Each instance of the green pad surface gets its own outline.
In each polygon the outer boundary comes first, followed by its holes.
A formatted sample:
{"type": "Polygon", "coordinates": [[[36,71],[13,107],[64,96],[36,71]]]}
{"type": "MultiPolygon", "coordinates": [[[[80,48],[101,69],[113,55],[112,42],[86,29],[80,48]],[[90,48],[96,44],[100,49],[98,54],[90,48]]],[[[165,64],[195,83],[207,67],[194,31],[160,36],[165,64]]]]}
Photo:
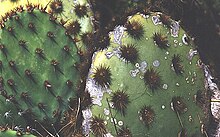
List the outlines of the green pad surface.
{"type": "MultiPolygon", "coordinates": [[[[151,19],[155,17],[159,19],[158,13],[152,13],[151,15],[144,17],[141,15],[137,14],[128,19],[130,21],[137,21],[144,27],[144,35],[138,40],[131,37],[126,31],[124,32],[121,40],[122,44],[121,45],[114,43],[114,35],[111,33],[111,39],[112,43],[107,50],[100,51],[95,55],[91,70],[92,74],[88,78],[93,79],[93,74],[98,67],[102,65],[110,68],[112,81],[109,89],[107,90],[103,87],[102,91],[104,94],[101,101],[102,105],[94,105],[91,110],[92,110],[93,116],[101,116],[105,120],[108,131],[114,136],[116,136],[115,126],[113,121],[115,120],[117,131],[122,128],[122,125],[129,128],[133,137],[158,137],[165,136],[174,137],[178,135],[182,128],[176,112],[171,109],[171,101],[173,97],[178,96],[182,97],[183,101],[186,105],[187,109],[186,113],[179,114],[183,126],[186,130],[188,136],[195,135],[202,136],[200,129],[205,115],[201,108],[195,104],[194,96],[198,90],[204,91],[204,75],[202,70],[198,64],[199,56],[197,55],[193,56],[191,61],[188,57],[190,50],[196,50],[192,40],[187,45],[184,40],[182,40],[186,33],[180,26],[177,37],[171,36],[171,32],[169,28],[161,23],[155,25],[151,19]],[[127,107],[125,116],[121,115],[118,111],[108,106],[107,99],[111,107],[111,99],[112,93],[110,94],[104,91],[110,91],[114,92],[118,90],[123,90],[129,95],[130,103],[127,107]],[[120,46],[128,45],[126,44],[132,44],[138,49],[139,59],[135,64],[127,63],[121,58],[116,55],[121,53],[120,52],[116,53],[120,46]],[[159,88],[152,91],[146,83],[143,81],[145,70],[152,68],[160,74],[161,82],[159,88]],[[148,127],[144,125],[140,118],[139,110],[146,105],[147,106],[151,106],[155,113],[155,117],[153,123],[148,127]],[[178,76],[171,67],[174,54],[179,54],[182,61],[181,64],[183,67],[184,72],[178,76]],[[169,46],[164,49],[160,48],[154,42],[153,37],[155,33],[160,33],[166,36],[168,41],[169,46]],[[144,62],[148,65],[142,71],[141,69],[144,62]],[[113,54],[113,55],[109,60],[105,54],[113,54]],[[103,111],[111,109],[112,115],[103,111]],[[136,75],[131,75],[131,71],[137,71],[136,75]]],[[[95,100],[98,96],[93,96],[95,100]]]]}
{"type": "MultiPolygon", "coordinates": [[[[75,96],[76,86],[79,79],[79,76],[74,66],[79,60],[76,46],[73,42],[73,39],[65,35],[65,28],[62,26],[49,20],[50,15],[46,13],[42,13],[35,9],[33,13],[28,13],[25,11],[16,15],[20,18],[19,22],[13,17],[5,23],[6,27],[0,31],[0,43],[4,45],[6,50],[0,54],[0,59],[4,65],[0,75],[4,80],[4,88],[8,95],[13,95],[18,103],[17,105],[9,104],[3,100],[1,95],[2,104],[5,104],[6,108],[3,108],[8,111],[13,109],[12,105],[16,108],[17,112],[12,111],[12,116],[9,121],[15,122],[18,116],[17,114],[19,111],[24,112],[29,109],[33,112],[34,116],[33,118],[41,122],[45,118],[52,122],[56,121],[57,117],[52,113],[58,110],[62,114],[64,110],[68,108],[68,99],[75,96]],[[27,92],[29,98],[26,102],[21,97],[22,92],[27,92]],[[26,68],[32,71],[32,78],[28,77],[25,73],[26,68]],[[26,41],[26,46],[24,47],[19,46],[20,39],[26,41]],[[39,55],[35,52],[37,47],[43,50],[43,54],[39,55]],[[29,23],[33,23],[36,31],[31,30],[28,26],[29,23]],[[8,66],[10,61],[15,61],[16,66],[12,67],[8,66]],[[13,86],[9,86],[7,82],[11,78],[14,82],[13,86]],[[72,87],[68,87],[67,80],[69,80],[73,83],[72,87]],[[48,37],[48,32],[53,32],[54,38],[48,37]],[[52,65],[52,60],[58,61],[58,65],[54,66],[52,65]],[[13,27],[13,33],[8,32],[8,27],[13,27]],[[64,50],[64,46],[68,46],[70,50],[68,52],[64,50]],[[43,103],[43,109],[39,109],[39,103],[43,103]],[[62,101],[59,103],[57,96],[61,97],[62,101]],[[45,87],[44,82],[48,81],[48,87],[45,87]]],[[[0,124],[7,124],[4,117],[0,117],[0,124]]]]}

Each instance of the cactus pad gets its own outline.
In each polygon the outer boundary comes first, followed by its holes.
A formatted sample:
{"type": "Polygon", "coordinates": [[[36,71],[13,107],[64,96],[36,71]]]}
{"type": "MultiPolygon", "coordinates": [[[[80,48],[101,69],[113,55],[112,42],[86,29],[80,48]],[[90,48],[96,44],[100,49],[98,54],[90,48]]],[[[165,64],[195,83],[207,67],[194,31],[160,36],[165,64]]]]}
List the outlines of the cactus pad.
{"type": "Polygon", "coordinates": [[[65,111],[69,109],[69,99],[77,97],[76,96],[77,85],[80,77],[76,69],[75,65],[80,62],[76,46],[73,39],[69,35],[65,35],[66,29],[57,20],[52,20],[53,16],[43,11],[39,7],[30,4],[26,11],[21,10],[13,11],[11,16],[5,21],[4,26],[0,31],[0,35],[1,53],[0,57],[1,63],[1,103],[4,107],[2,108],[0,122],[1,125],[10,124],[16,124],[24,126],[43,123],[46,125],[60,123],[61,119],[64,115],[65,111]],[[23,115],[26,120],[20,120],[23,115]]]}
{"type": "MultiPolygon", "coordinates": [[[[205,92],[204,81],[204,75],[202,70],[199,65],[200,60],[192,39],[186,33],[180,26],[178,22],[172,20],[168,17],[163,17],[161,13],[152,13],[149,15],[142,15],[138,14],[128,18],[127,23],[123,26],[116,27],[115,31],[110,33],[111,41],[110,47],[105,50],[97,52],[94,56],[91,71],[87,83],[87,88],[93,99],[94,106],[91,109],[93,117],[100,116],[103,118],[107,132],[102,132],[102,136],[107,133],[116,136],[131,136],[135,137],[146,136],[152,137],[167,136],[173,137],[186,135],[191,136],[195,135],[202,136],[206,133],[203,128],[206,122],[205,118],[208,114],[204,114],[204,109],[198,106],[194,97],[198,90],[205,92]],[[94,76],[101,64],[104,67],[108,67],[111,81],[108,86],[101,86],[94,76]]],[[[102,75],[100,79],[107,80],[106,76],[102,75]]]]}

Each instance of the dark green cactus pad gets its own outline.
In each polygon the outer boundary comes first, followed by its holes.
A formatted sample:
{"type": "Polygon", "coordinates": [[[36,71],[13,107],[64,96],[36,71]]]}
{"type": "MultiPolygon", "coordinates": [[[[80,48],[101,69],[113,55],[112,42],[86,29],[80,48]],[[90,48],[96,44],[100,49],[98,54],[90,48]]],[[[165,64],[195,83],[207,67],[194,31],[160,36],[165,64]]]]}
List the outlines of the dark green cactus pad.
{"type": "MultiPolygon", "coordinates": [[[[154,13],[145,16],[137,14],[128,19],[131,24],[137,20],[139,28],[143,28],[143,30],[136,29],[127,31],[117,31],[110,33],[111,39],[111,44],[109,48],[105,50],[97,52],[94,57],[91,73],[88,80],[87,87],[93,99],[94,106],[91,109],[94,116],[102,116],[108,132],[114,136],[126,135],[136,137],[144,136],[149,137],[153,137],[166,136],[175,137],[181,134],[183,130],[189,136],[195,135],[202,136],[205,134],[203,127],[206,122],[206,115],[204,109],[198,106],[194,97],[198,90],[205,92],[204,81],[204,74],[199,65],[200,60],[192,39],[187,34],[180,26],[178,22],[169,19],[171,26],[168,26],[160,21],[159,13],[154,13]],[[111,80],[109,86],[95,85],[96,81],[94,75],[100,66],[104,66],[110,68],[111,80]],[[111,102],[115,100],[113,96],[120,90],[127,95],[118,94],[119,101],[111,102]],[[126,50],[122,52],[123,46],[134,45],[135,49],[126,50]],[[114,103],[117,103],[116,108],[114,108],[114,103]],[[141,33],[137,38],[134,36],[141,33]]],[[[101,79],[108,77],[106,74],[101,79]]]]}
{"type": "Polygon", "coordinates": [[[0,74],[4,81],[1,85],[1,103],[5,107],[1,107],[2,111],[1,110],[0,124],[3,125],[10,123],[18,124],[21,121],[19,117],[24,114],[26,121],[31,120],[32,124],[36,120],[41,123],[51,124],[52,123],[59,122],[65,110],[69,109],[69,105],[68,102],[69,98],[76,97],[76,88],[80,77],[74,65],[79,62],[79,58],[77,54],[77,48],[73,41],[73,39],[65,34],[66,29],[56,21],[51,21],[52,16],[39,10],[35,9],[35,10],[24,11],[13,16],[5,23],[5,27],[0,30],[0,38],[1,50],[0,59],[2,63],[1,74],[0,74]],[[10,112],[10,118],[6,121],[4,116],[5,112],[10,112]]]}

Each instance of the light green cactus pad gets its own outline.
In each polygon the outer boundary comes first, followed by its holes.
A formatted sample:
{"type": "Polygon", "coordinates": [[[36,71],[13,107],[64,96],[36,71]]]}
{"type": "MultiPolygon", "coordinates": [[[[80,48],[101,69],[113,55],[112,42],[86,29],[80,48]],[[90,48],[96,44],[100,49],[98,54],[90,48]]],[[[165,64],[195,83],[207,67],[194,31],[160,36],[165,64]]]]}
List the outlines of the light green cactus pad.
{"type": "MultiPolygon", "coordinates": [[[[88,80],[87,87],[93,99],[94,106],[91,109],[94,118],[91,121],[91,136],[101,136],[108,133],[114,136],[123,136],[122,131],[123,127],[127,127],[131,133],[129,137],[155,137],[168,136],[170,137],[183,136],[186,132],[189,137],[195,135],[202,137],[201,128],[205,122],[205,115],[203,109],[196,104],[194,97],[198,90],[205,91],[204,84],[204,75],[202,70],[199,66],[199,56],[193,41],[183,29],[179,25],[179,23],[170,19],[165,20],[163,25],[161,21],[161,13],[151,13],[151,15],[140,15],[138,14],[128,18],[128,22],[131,24],[136,21],[144,30],[132,35],[129,31],[122,27],[116,31],[110,33],[111,40],[111,44],[109,48],[105,50],[97,52],[94,56],[91,71],[88,80]],[[124,110],[124,115],[116,106],[120,108],[120,104],[113,104],[112,97],[118,90],[122,91],[130,97],[124,110]],[[99,73],[99,79],[96,78],[97,73],[99,66],[109,67],[110,73],[99,73]],[[95,116],[100,116],[103,121],[98,125],[105,125],[106,129],[103,127],[98,130],[97,121],[95,116]],[[154,38],[155,34],[162,34],[161,40],[162,44],[154,38]],[[97,80],[104,79],[110,76],[104,86],[97,80]],[[122,50],[124,46],[133,45],[133,50],[122,50]],[[152,108],[143,110],[144,106],[152,108]],[[180,97],[180,100],[173,97],[180,97]],[[172,102],[172,98],[177,100],[172,102]],[[167,43],[162,40],[167,40],[167,43]],[[135,50],[137,50],[137,56],[135,50]]],[[[118,97],[119,101],[123,102],[123,97],[118,97]]],[[[135,31],[139,26],[132,26],[135,31]]],[[[128,131],[123,133],[129,133],[128,131]]]]}

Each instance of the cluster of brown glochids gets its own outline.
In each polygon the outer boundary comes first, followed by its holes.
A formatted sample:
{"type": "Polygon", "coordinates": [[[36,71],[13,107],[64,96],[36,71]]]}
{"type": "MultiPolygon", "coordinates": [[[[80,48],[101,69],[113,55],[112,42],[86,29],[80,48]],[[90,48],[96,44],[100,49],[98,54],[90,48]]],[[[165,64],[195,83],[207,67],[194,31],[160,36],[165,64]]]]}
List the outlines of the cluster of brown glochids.
{"type": "Polygon", "coordinates": [[[181,64],[182,60],[180,59],[180,55],[179,54],[175,55],[175,53],[172,59],[172,62],[175,73],[178,75],[182,74],[184,70],[183,69],[183,65],[181,64]]]}
{"type": "Polygon", "coordinates": [[[166,36],[160,33],[155,33],[153,37],[153,39],[158,47],[164,49],[168,47],[168,41],[166,36]]]}
{"type": "MultiPolygon", "coordinates": [[[[77,88],[78,97],[81,99],[79,103],[77,99],[70,100],[70,104],[71,108],[76,108],[80,105],[81,110],[91,106],[92,100],[89,93],[85,90],[86,80],[92,61],[92,56],[95,51],[102,50],[106,48],[110,45],[110,39],[107,33],[109,29],[103,30],[99,27],[95,27],[95,31],[91,32],[87,32],[81,35],[81,40],[73,39],[74,42],[82,41],[82,42],[86,47],[86,52],[78,48],[78,54],[80,58],[81,63],[76,64],[75,66],[78,70],[80,74],[81,78],[77,88]]],[[[54,0],[53,2],[49,3],[44,7],[40,6],[40,4],[36,4],[36,5],[29,3],[25,6],[28,13],[34,15],[33,10],[38,9],[43,13],[48,13],[50,16],[50,20],[57,24],[57,15],[62,15],[63,11],[63,5],[61,0],[54,0]],[[50,4],[50,10],[46,11],[50,4]]],[[[75,109],[71,109],[65,113],[65,116],[62,121],[63,127],[59,131],[65,131],[63,134],[66,136],[82,136],[81,132],[79,131],[72,133],[76,127],[81,127],[82,118],[81,111],[78,117],[74,117],[77,113],[75,109]]],[[[117,91],[112,95],[111,100],[114,104],[115,109],[125,116],[127,107],[130,102],[128,93],[127,95],[125,91],[117,91]]],[[[109,67],[105,66],[101,66],[97,68],[94,74],[94,79],[98,85],[104,88],[111,86],[111,71],[109,67]]],[[[131,62],[129,63],[135,64],[139,60],[138,49],[132,44],[126,45],[120,48],[121,53],[121,57],[126,63],[131,62]]],[[[148,69],[144,75],[144,81],[147,86],[153,91],[161,87],[161,79],[159,73],[152,68],[148,69]]],[[[133,38],[138,40],[142,38],[144,34],[143,25],[137,22],[128,22],[124,25],[128,28],[127,29],[128,34],[133,38]]],[[[107,130],[104,123],[103,119],[99,117],[94,117],[91,123],[91,128],[93,132],[96,136],[102,136],[107,133],[107,130]]],[[[72,35],[79,35],[81,27],[79,21],[73,21],[67,25],[67,22],[62,19],[58,22],[66,28],[66,35],[72,38],[72,35]]],[[[155,115],[154,112],[150,106],[144,106],[140,111],[140,117],[145,125],[149,127],[154,120],[155,115]]],[[[5,26],[4,22],[11,18],[17,14],[17,12],[23,12],[25,7],[21,6],[5,14],[0,22],[0,27],[4,30],[5,26]]],[[[166,37],[159,33],[155,33],[153,39],[158,47],[163,49],[168,47],[168,41],[166,37]]],[[[180,74],[183,72],[183,68],[181,64],[181,60],[179,55],[174,55],[172,62],[176,74],[180,74]]],[[[180,97],[175,97],[172,101],[174,106],[174,110],[178,112],[178,113],[182,113],[186,108],[180,97]]],[[[84,5],[75,5],[75,11],[76,15],[80,18],[87,16],[88,8],[84,5]]],[[[124,127],[118,131],[117,135],[118,137],[125,136],[132,137],[131,133],[128,128],[124,127]]],[[[167,16],[160,15],[163,24],[169,26],[171,25],[170,18],[167,16]]],[[[54,69],[62,73],[59,68],[58,61],[54,60],[50,62],[54,67],[54,69]]],[[[42,49],[37,48],[35,52],[41,57],[39,58],[46,59],[42,49]]],[[[25,70],[25,73],[28,78],[34,82],[35,80],[30,70],[25,70]]],[[[28,24],[29,29],[35,33],[37,33],[37,30],[33,22],[28,24]]],[[[55,41],[55,36],[52,32],[48,32],[47,35],[50,39],[55,41]]],[[[20,46],[27,50],[25,41],[22,40],[18,42],[20,46]]],[[[22,98],[28,102],[29,98],[28,93],[22,93],[22,98]]],[[[0,45],[0,49],[7,58],[7,53],[5,49],[4,45],[0,45]]],[[[7,82],[15,91],[13,80],[8,80],[7,82]]],[[[44,87],[50,89],[50,85],[49,81],[44,81],[44,87]]],[[[11,67],[16,73],[16,66],[14,62],[10,62],[11,67]]],[[[14,28],[10,27],[6,29],[14,36],[14,28]]],[[[38,107],[44,110],[45,104],[38,103],[38,107]]],[[[15,16],[15,20],[22,25],[19,16],[15,16]]],[[[69,47],[63,47],[67,54],[70,51],[69,47]]],[[[99,19],[98,17],[99,13],[95,14],[95,19],[99,19]]],[[[28,115],[33,115],[31,111],[27,111],[28,115]]],[[[71,81],[66,83],[71,86],[71,81]]],[[[2,69],[1,65],[2,63],[0,61],[0,70],[2,69]]],[[[57,100],[63,100],[60,96],[57,100]]],[[[53,114],[57,115],[59,112],[53,114]]],[[[39,123],[40,127],[43,126],[39,123]]],[[[98,20],[94,22],[96,24],[98,20]]],[[[0,84],[3,82],[2,79],[0,84]]]]}
{"type": "Polygon", "coordinates": [[[132,44],[130,44],[120,47],[121,54],[121,58],[125,60],[126,63],[131,62],[129,63],[135,64],[139,58],[138,55],[138,51],[136,47],[132,44]]]}
{"type": "Polygon", "coordinates": [[[160,21],[169,28],[171,28],[172,22],[172,18],[171,20],[170,16],[164,14],[160,14],[160,21]]]}

